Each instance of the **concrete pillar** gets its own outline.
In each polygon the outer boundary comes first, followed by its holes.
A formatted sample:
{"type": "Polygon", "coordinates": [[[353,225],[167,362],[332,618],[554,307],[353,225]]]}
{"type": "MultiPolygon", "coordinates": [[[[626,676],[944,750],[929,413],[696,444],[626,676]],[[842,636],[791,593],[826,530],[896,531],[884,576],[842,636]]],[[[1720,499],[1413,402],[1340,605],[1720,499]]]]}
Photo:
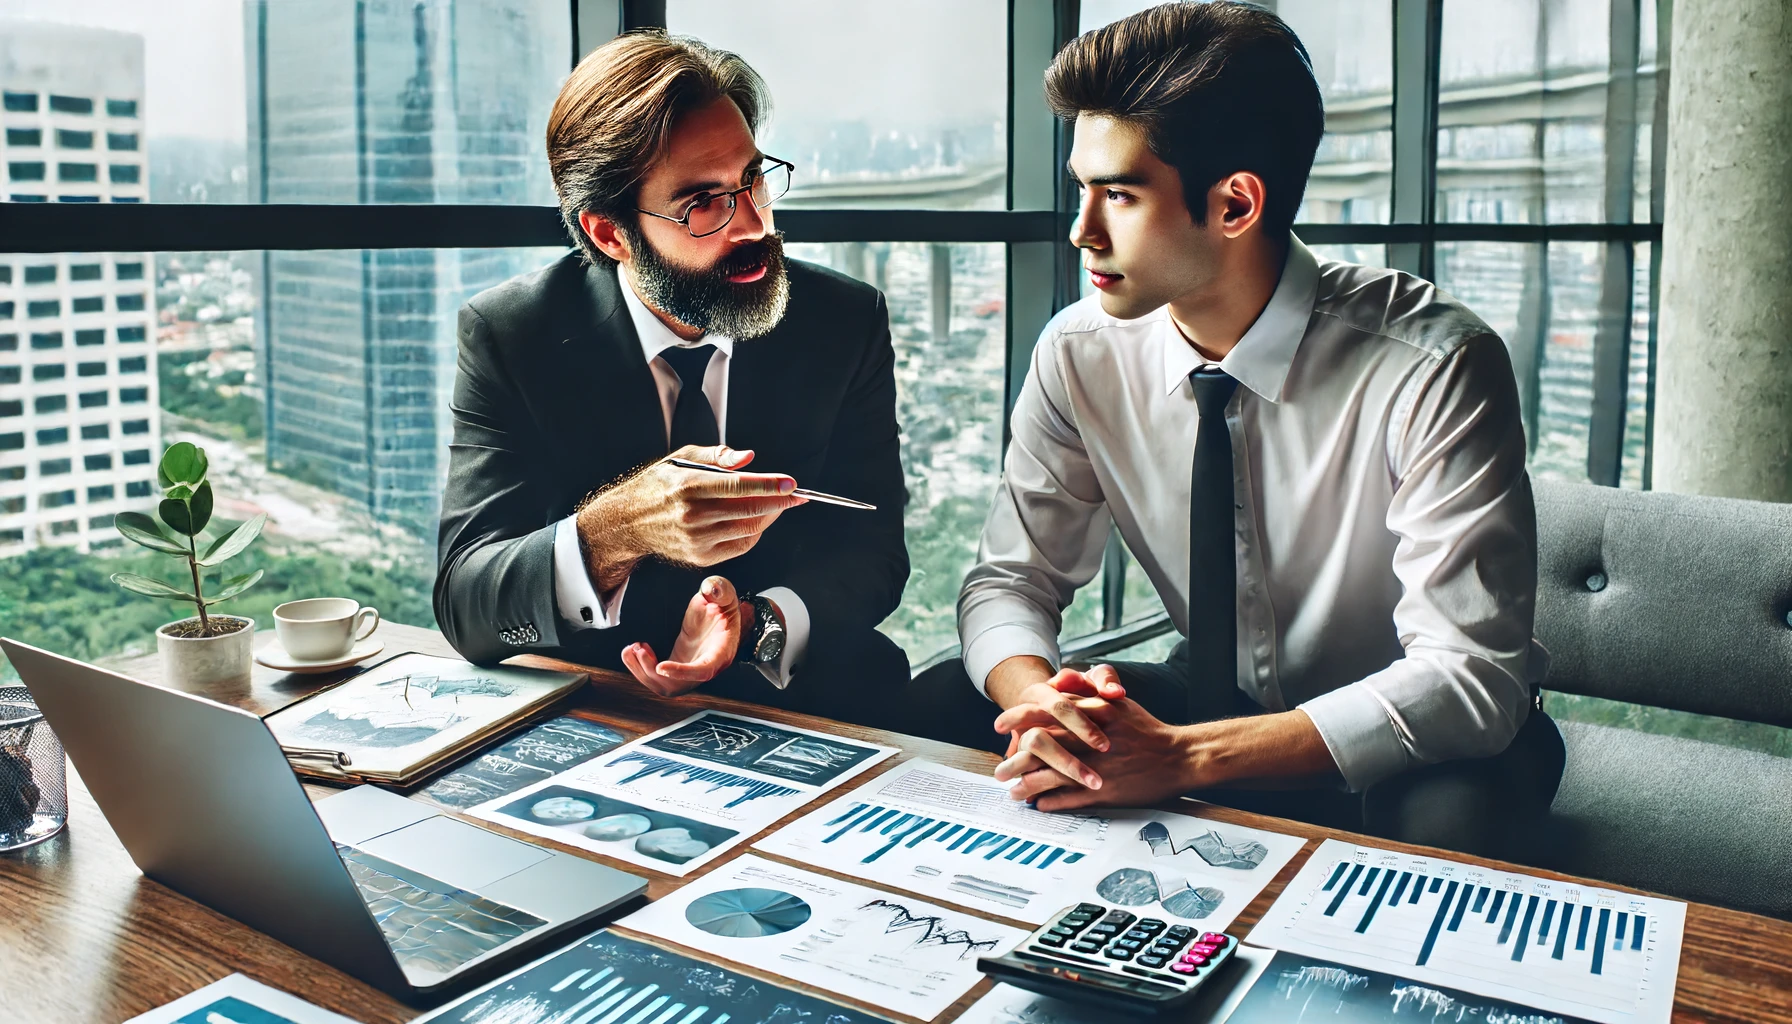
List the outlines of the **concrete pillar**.
{"type": "Polygon", "coordinates": [[[1792,7],[1783,0],[1674,0],[1669,81],[1666,179],[1653,449],[1653,487],[1668,491],[1792,502],[1792,7]]]}
{"type": "Polygon", "coordinates": [[[949,342],[952,295],[952,273],[950,245],[935,243],[930,246],[931,255],[930,276],[930,302],[932,342],[935,346],[943,346],[949,342]]]}

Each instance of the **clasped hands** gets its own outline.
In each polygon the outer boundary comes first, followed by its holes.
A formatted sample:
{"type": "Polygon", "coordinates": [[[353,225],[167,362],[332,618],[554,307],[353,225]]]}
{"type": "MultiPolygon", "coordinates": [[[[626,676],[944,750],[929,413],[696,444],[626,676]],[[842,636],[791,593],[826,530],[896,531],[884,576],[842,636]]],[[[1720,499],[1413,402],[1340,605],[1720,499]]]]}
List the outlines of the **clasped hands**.
{"type": "MultiPolygon", "coordinates": [[[[652,557],[688,567],[708,567],[739,556],[752,549],[782,512],[807,501],[791,494],[797,483],[785,474],[712,473],[682,468],[660,460],[598,493],[579,510],[576,522],[591,579],[600,595],[614,594],[641,560],[652,557]]],[[[734,584],[722,575],[705,578],[685,609],[679,635],[665,661],[644,641],[622,649],[623,664],[638,681],[661,697],[678,695],[712,679],[734,662],[744,630],[743,611],[734,584]]],[[[738,470],[750,463],[755,453],[731,448],[684,446],[671,457],[738,470]]]]}
{"type": "Polygon", "coordinates": [[[1067,669],[1020,691],[1020,700],[995,719],[995,731],[1010,735],[1006,759],[995,769],[994,778],[1011,784],[1011,797],[1029,801],[1042,811],[1061,811],[1093,806],[1147,806],[1195,788],[1200,774],[1196,759],[1197,749],[1187,728],[1167,725],[1129,698],[1113,668],[1100,664],[1086,673],[1067,669]]]}

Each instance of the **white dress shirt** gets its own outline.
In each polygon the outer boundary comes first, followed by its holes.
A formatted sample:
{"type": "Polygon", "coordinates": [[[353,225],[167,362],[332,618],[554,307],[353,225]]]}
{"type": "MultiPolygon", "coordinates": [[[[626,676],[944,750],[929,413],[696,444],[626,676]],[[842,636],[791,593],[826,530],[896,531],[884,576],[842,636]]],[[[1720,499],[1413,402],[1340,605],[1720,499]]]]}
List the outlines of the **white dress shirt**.
{"type": "MultiPolygon", "coordinates": [[[[658,391],[669,444],[671,421],[682,383],[678,374],[659,354],[669,347],[715,346],[705,371],[702,388],[715,416],[719,437],[726,443],[728,379],[734,340],[711,334],[688,343],[673,333],[636,295],[626,276],[621,274],[622,295],[658,391]]],[[[620,623],[620,612],[627,586],[626,580],[605,598],[597,594],[579,544],[574,515],[557,523],[554,540],[555,592],[559,615],[575,629],[614,628],[620,623]]],[[[810,618],[802,599],[790,588],[774,587],[760,593],[776,604],[785,622],[786,642],[778,663],[757,667],[780,690],[789,684],[791,673],[801,662],[809,639],[810,618]]],[[[670,652],[655,652],[662,660],[670,656],[670,652]]]]}
{"type": "MultiPolygon", "coordinates": [[[[1269,305],[1218,366],[1241,382],[1227,408],[1235,474],[1238,686],[1266,710],[1303,709],[1313,721],[1351,789],[1360,790],[1416,764],[1495,754],[1505,748],[1529,712],[1529,683],[1541,678],[1548,657],[1531,641],[1536,579],[1535,523],[1516,388],[1504,344],[1480,319],[1431,284],[1401,273],[1317,259],[1295,238],[1269,305]]],[[[960,593],[959,622],[967,671],[980,689],[992,668],[1011,655],[1036,655],[1057,666],[1061,611],[1098,570],[1111,521],[1144,569],[1181,634],[1188,635],[1190,487],[1198,415],[1188,374],[1204,362],[1163,309],[1131,322],[1107,316],[1094,295],[1062,310],[1044,329],[1012,417],[1012,441],[975,564],[960,593]]]]}

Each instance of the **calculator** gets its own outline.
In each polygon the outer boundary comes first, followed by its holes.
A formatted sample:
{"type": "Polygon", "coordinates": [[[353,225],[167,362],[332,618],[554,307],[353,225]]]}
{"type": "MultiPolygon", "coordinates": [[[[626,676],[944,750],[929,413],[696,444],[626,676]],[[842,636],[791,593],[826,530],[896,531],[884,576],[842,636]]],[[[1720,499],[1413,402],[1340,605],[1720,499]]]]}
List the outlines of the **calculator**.
{"type": "Polygon", "coordinates": [[[1158,1014],[1182,1010],[1197,998],[1203,985],[1229,961],[1238,943],[1233,937],[1151,917],[1142,918],[1124,909],[1081,902],[1063,910],[1004,955],[979,958],[979,969],[992,977],[1041,994],[1111,1009],[1122,1007],[1138,1014],[1158,1014]]]}

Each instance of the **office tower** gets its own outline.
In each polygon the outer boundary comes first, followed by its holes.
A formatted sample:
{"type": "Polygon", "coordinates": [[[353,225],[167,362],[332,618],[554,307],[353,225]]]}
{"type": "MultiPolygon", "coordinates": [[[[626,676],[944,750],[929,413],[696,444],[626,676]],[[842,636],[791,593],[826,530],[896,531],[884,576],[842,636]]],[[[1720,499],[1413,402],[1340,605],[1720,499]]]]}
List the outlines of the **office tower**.
{"type": "MultiPolygon", "coordinates": [[[[115,543],[114,513],[151,504],[160,436],[154,347],[150,334],[155,305],[153,259],[147,254],[0,254],[0,557],[43,545],[91,546],[115,543]]],[[[12,202],[142,202],[148,193],[143,134],[144,95],[143,40],[135,34],[30,21],[0,20],[1,161],[5,165],[4,200],[12,202]]]]}
{"type": "MultiPolygon", "coordinates": [[[[546,116],[572,53],[565,0],[412,0],[351,4],[248,1],[245,8],[251,200],[270,203],[407,203],[554,204],[543,148],[546,116]]],[[[380,519],[432,530],[445,475],[458,308],[471,295],[546,260],[538,252],[470,249],[382,249],[342,251],[269,251],[264,266],[260,361],[265,381],[269,467],[363,502],[380,519]]]]}

